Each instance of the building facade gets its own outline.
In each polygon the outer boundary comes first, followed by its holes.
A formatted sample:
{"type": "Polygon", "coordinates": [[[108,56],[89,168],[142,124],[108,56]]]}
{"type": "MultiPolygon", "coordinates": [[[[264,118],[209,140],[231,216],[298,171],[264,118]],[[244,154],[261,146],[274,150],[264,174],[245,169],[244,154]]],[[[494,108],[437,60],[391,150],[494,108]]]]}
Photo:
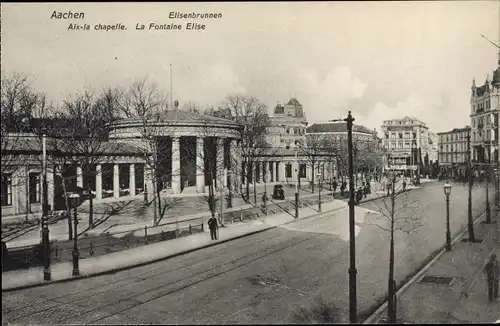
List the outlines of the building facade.
{"type": "MultiPolygon", "coordinates": [[[[68,148],[61,151],[58,140],[47,137],[47,177],[49,205],[55,210],[64,210],[63,184],[70,191],[78,187],[91,188],[97,202],[109,197],[117,198],[155,192],[152,175],[157,175],[156,190],[161,191],[165,190],[176,194],[192,192],[207,193],[207,185],[213,180],[217,186],[218,181],[225,186],[237,187],[241,180],[237,174],[239,169],[235,166],[239,156],[238,143],[242,126],[230,120],[197,114],[176,109],[171,109],[148,120],[144,120],[132,118],[115,121],[108,126],[109,135],[107,141],[103,141],[95,155],[94,164],[85,168],[86,172],[82,171],[82,166],[64,163],[79,160],[63,159],[81,155],[68,148]]],[[[22,133],[12,135],[8,146],[2,149],[2,175],[1,194],[2,216],[34,213],[41,211],[42,185],[42,146],[41,137],[31,134],[22,133]]]]}
{"type": "Polygon", "coordinates": [[[439,154],[438,159],[440,172],[452,177],[462,176],[466,173],[469,155],[467,139],[471,132],[471,128],[467,126],[463,128],[455,128],[450,131],[438,133],[439,141],[439,154]]]}
{"type": "MultiPolygon", "coordinates": [[[[332,161],[326,168],[326,175],[332,177],[340,178],[348,176],[348,149],[347,145],[348,131],[346,122],[328,122],[326,123],[317,123],[313,124],[307,128],[307,137],[313,137],[325,142],[335,155],[331,157],[332,161]]],[[[352,135],[353,137],[353,157],[356,173],[367,170],[364,172],[373,171],[381,166],[384,155],[381,151],[380,140],[377,136],[376,130],[372,130],[361,125],[353,125],[352,135]]]]}
{"type": "Polygon", "coordinates": [[[490,161],[495,162],[499,162],[499,127],[500,97],[500,66],[494,73],[491,82],[488,77],[482,86],[477,87],[474,78],[471,88],[470,112],[471,122],[471,137],[472,157],[473,161],[483,163],[490,161]]]}
{"type": "Polygon", "coordinates": [[[418,119],[413,117],[406,116],[400,119],[385,120],[382,125],[383,135],[383,143],[388,155],[387,166],[385,167],[395,170],[399,170],[409,176],[413,176],[421,172],[420,169],[426,160],[429,161],[429,157],[437,157],[437,149],[430,135],[429,129],[425,123],[418,119]]]}

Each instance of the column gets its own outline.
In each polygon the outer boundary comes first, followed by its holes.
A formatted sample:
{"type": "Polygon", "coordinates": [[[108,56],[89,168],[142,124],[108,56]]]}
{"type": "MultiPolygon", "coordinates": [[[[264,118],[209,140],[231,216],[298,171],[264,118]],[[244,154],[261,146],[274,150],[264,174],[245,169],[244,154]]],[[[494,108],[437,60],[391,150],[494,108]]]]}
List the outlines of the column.
{"type": "MultiPolygon", "coordinates": [[[[283,182],[284,181],[286,180],[286,166],[285,162],[279,162],[279,181],[283,182]]],[[[293,169],[294,167],[292,163],[292,177],[294,172],[293,169]]],[[[287,161],[286,163],[288,163],[287,161]]]]}
{"type": "Polygon", "coordinates": [[[129,185],[130,195],[135,196],[136,194],[136,190],[135,183],[136,185],[135,174],[135,166],[132,162],[129,167],[129,185]]]}
{"type": "Polygon", "coordinates": [[[268,166],[267,162],[262,162],[261,167],[261,177],[262,183],[265,183],[267,181],[268,175],[268,166]]]}
{"type": "Polygon", "coordinates": [[[120,196],[120,192],[119,173],[119,164],[114,164],[113,167],[113,197],[115,198],[119,198],[120,196]]]}
{"type": "Polygon", "coordinates": [[[243,163],[242,166],[242,187],[245,187],[247,182],[248,168],[249,168],[247,163],[243,163]]]}
{"type": "Polygon", "coordinates": [[[198,137],[196,140],[196,188],[198,193],[204,193],[205,191],[205,186],[204,163],[204,139],[198,137]]]}
{"type": "Polygon", "coordinates": [[[101,200],[102,198],[102,167],[99,163],[97,166],[96,164],[96,200],[101,200]]]}
{"type": "Polygon", "coordinates": [[[83,172],[81,167],[77,167],[76,169],[76,173],[77,185],[79,187],[83,187],[83,172]]]}
{"type": "Polygon", "coordinates": [[[180,170],[181,169],[180,162],[180,138],[178,137],[172,137],[172,158],[171,156],[172,164],[172,180],[171,184],[172,188],[172,193],[177,194],[181,193],[180,170]]]}
{"type": "Polygon", "coordinates": [[[216,167],[216,171],[215,171],[217,182],[216,180],[217,187],[219,187],[223,185],[224,163],[224,138],[217,138],[216,148],[217,154],[216,167]]]}
{"type": "Polygon", "coordinates": [[[275,162],[271,161],[269,165],[269,182],[274,182],[275,180],[275,162]]]}
{"type": "Polygon", "coordinates": [[[155,194],[155,190],[153,186],[153,181],[154,169],[151,168],[149,164],[144,164],[144,170],[143,174],[144,184],[144,191],[147,192],[148,196],[152,196],[148,198],[153,198],[154,194],[155,194]]]}

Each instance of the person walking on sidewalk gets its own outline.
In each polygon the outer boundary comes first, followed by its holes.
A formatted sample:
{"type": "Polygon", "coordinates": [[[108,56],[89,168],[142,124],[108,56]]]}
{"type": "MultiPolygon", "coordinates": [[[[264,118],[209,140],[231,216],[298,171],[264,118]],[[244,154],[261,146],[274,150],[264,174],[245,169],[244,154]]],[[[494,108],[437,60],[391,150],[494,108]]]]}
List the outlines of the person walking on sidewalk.
{"type": "Polygon", "coordinates": [[[490,254],[490,261],[486,264],[485,269],[487,275],[488,287],[488,296],[490,303],[498,299],[499,295],[499,286],[500,276],[499,265],[496,254],[490,254]]]}
{"type": "Polygon", "coordinates": [[[213,240],[217,240],[217,231],[218,227],[217,220],[215,217],[211,217],[208,221],[208,225],[210,230],[211,238],[213,240]]]}

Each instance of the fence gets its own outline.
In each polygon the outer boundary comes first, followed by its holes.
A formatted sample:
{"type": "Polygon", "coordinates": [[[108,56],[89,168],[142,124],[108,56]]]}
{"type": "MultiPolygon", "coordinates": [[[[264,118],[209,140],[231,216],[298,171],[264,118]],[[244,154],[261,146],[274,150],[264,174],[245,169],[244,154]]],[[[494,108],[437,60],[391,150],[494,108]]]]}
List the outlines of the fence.
{"type": "MultiPolygon", "coordinates": [[[[78,237],[78,249],[80,259],[96,256],[158,242],[172,239],[205,231],[203,222],[199,224],[189,224],[183,227],[173,229],[163,228],[161,226],[152,228],[144,227],[144,228],[90,237],[78,237]],[[143,231],[143,234],[137,235],[138,231],[143,231]]],[[[23,247],[8,250],[7,257],[2,256],[2,265],[4,271],[39,266],[43,266],[43,255],[42,244],[23,247]]],[[[51,262],[57,262],[71,261],[74,242],[70,241],[55,241],[51,243],[51,254],[50,258],[51,262]]],[[[175,223],[165,224],[170,226],[175,223]]]]}

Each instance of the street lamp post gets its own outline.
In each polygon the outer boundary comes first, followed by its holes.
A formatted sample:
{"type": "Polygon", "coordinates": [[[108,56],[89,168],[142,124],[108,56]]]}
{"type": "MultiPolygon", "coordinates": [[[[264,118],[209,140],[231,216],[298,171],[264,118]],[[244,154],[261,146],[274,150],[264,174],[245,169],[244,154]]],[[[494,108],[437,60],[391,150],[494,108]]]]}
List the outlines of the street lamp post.
{"type": "Polygon", "coordinates": [[[446,183],[443,187],[446,198],[446,243],[446,250],[448,251],[452,251],[451,242],[450,221],[449,211],[450,209],[449,205],[450,201],[449,197],[450,197],[451,190],[452,186],[450,184],[446,183]]]}
{"type": "Polygon", "coordinates": [[[349,208],[349,240],[350,244],[349,249],[350,260],[349,275],[349,323],[356,323],[357,319],[357,290],[356,279],[357,271],[356,267],[355,250],[355,207],[354,194],[355,192],[353,174],[354,174],[353,153],[353,143],[352,132],[354,119],[349,110],[347,118],[341,119],[330,120],[331,122],[342,121],[347,122],[348,142],[348,161],[349,183],[349,200],[348,204],[349,208]]]}
{"type": "Polygon", "coordinates": [[[42,139],[42,150],[43,162],[42,160],[43,168],[43,182],[42,186],[43,190],[42,217],[41,221],[42,227],[42,244],[44,255],[44,268],[43,273],[45,281],[51,281],[50,256],[50,246],[49,237],[48,218],[49,210],[48,195],[47,172],[46,135],[44,130],[43,132],[42,139]]]}
{"type": "Polygon", "coordinates": [[[321,186],[322,188],[321,181],[321,173],[319,172],[317,173],[318,181],[318,200],[319,198],[318,205],[318,209],[320,213],[322,212],[321,201],[321,186]]]}
{"type": "MultiPolygon", "coordinates": [[[[489,181],[490,165],[491,153],[489,149],[488,152],[488,160],[485,166],[486,178],[486,184],[485,188],[486,196],[486,223],[491,223],[491,214],[489,202],[489,181]]],[[[485,153],[486,151],[486,145],[485,147],[485,153]]]]}
{"type": "Polygon", "coordinates": [[[470,134],[468,133],[466,137],[467,141],[468,164],[468,230],[469,242],[475,242],[474,229],[472,214],[472,164],[471,157],[470,138],[470,134]]]}
{"type": "Polygon", "coordinates": [[[80,202],[80,196],[77,194],[70,194],[69,197],[71,205],[74,209],[74,236],[73,241],[74,239],[72,252],[73,266],[72,275],[74,276],[78,276],[80,275],[79,268],[79,253],[77,240],[78,238],[78,233],[77,228],[78,222],[77,207],[79,206],[80,202]]]}
{"type": "Polygon", "coordinates": [[[348,157],[349,181],[349,190],[350,194],[349,201],[349,229],[350,251],[349,283],[349,317],[350,323],[356,323],[357,319],[357,295],[356,276],[357,272],[356,268],[355,251],[355,224],[354,195],[353,164],[353,145],[352,132],[354,119],[349,110],[348,117],[343,121],[347,121],[348,141],[348,151],[349,159],[348,157]]]}

